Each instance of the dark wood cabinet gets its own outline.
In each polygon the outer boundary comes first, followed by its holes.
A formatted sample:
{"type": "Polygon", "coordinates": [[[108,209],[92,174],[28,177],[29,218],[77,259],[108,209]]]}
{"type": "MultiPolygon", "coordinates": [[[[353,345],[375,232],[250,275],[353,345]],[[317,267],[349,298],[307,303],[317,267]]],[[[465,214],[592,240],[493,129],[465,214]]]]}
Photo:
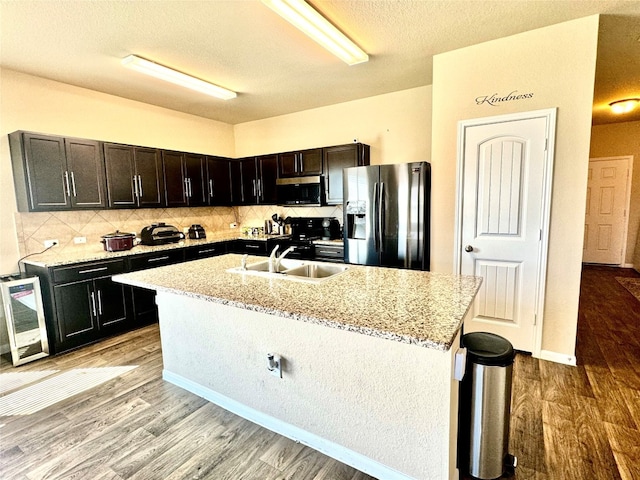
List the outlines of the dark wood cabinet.
{"type": "Polygon", "coordinates": [[[281,178],[314,175],[321,175],[323,172],[323,153],[322,148],[317,148],[299,151],[282,153],[278,154],[278,174],[281,178]]]}
{"type": "Polygon", "coordinates": [[[195,260],[217,256],[227,253],[227,242],[220,242],[219,243],[207,244],[195,246],[188,247],[184,249],[184,257],[185,261],[195,260]]]}
{"type": "Polygon", "coordinates": [[[243,194],[244,194],[242,174],[242,160],[232,160],[230,163],[231,187],[231,191],[232,205],[243,205],[243,194]]]}
{"type": "Polygon", "coordinates": [[[207,156],[206,163],[208,203],[212,206],[227,206],[232,205],[231,160],[227,158],[207,156]]]}
{"type": "Polygon", "coordinates": [[[206,169],[205,156],[180,152],[163,151],[162,155],[163,161],[166,202],[168,207],[203,206],[208,204],[207,191],[205,188],[205,173],[206,169]]]}
{"type": "Polygon", "coordinates": [[[25,272],[30,275],[37,275],[40,279],[49,344],[52,353],[60,353],[86,344],[120,331],[130,328],[130,287],[112,281],[111,276],[125,271],[125,259],[97,262],[87,262],[61,267],[45,267],[29,264],[25,264],[25,272]]]}
{"type": "Polygon", "coordinates": [[[103,147],[107,177],[107,188],[110,208],[128,208],[143,207],[147,208],[164,206],[163,177],[160,153],[157,149],[116,144],[105,143],[103,147]]]}
{"type": "Polygon", "coordinates": [[[258,203],[263,204],[277,204],[276,181],[278,173],[277,170],[277,164],[278,156],[274,154],[275,155],[267,155],[256,157],[256,165],[258,181],[258,203]]]}
{"type": "Polygon", "coordinates": [[[106,196],[104,178],[104,161],[98,141],[59,137],[25,132],[13,132],[9,137],[18,209],[22,211],[45,211],[79,209],[100,209],[106,207],[106,196]]]}
{"type": "Polygon", "coordinates": [[[267,242],[259,240],[252,240],[239,239],[228,242],[228,249],[229,253],[246,254],[263,256],[267,254],[267,242]]]}
{"type": "Polygon", "coordinates": [[[323,148],[323,156],[325,176],[325,183],[326,205],[339,205],[343,203],[343,169],[349,167],[370,165],[370,149],[368,145],[357,143],[323,148]]]}
{"type": "Polygon", "coordinates": [[[242,159],[238,161],[239,171],[241,178],[240,186],[241,190],[241,204],[245,205],[264,204],[276,204],[276,182],[277,174],[278,156],[274,154],[242,159]]]}

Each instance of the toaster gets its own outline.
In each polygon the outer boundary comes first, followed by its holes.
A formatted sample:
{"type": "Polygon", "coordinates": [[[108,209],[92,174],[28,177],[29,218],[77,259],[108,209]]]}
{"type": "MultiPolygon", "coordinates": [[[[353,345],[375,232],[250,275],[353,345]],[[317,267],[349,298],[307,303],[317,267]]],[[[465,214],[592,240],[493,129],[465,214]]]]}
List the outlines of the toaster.
{"type": "Polygon", "coordinates": [[[197,224],[192,224],[188,231],[188,235],[189,239],[202,239],[206,238],[206,233],[204,229],[201,225],[197,224]]]}
{"type": "Polygon", "coordinates": [[[163,223],[158,223],[156,224],[152,224],[143,228],[140,235],[142,245],[158,245],[177,242],[184,238],[184,235],[174,226],[163,223]]]}

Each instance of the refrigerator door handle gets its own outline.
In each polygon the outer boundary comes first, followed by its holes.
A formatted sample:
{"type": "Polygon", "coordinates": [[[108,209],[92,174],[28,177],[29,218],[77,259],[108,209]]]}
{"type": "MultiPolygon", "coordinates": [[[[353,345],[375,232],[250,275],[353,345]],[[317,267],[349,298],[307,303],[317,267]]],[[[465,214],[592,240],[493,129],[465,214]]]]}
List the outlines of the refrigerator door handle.
{"type": "Polygon", "coordinates": [[[384,213],[385,209],[384,190],[384,183],[381,181],[379,189],[378,214],[378,225],[379,251],[384,251],[384,234],[385,230],[384,213]]]}
{"type": "Polygon", "coordinates": [[[373,229],[374,247],[376,252],[379,252],[380,248],[379,225],[380,214],[379,201],[379,183],[375,181],[373,191],[373,229]]]}

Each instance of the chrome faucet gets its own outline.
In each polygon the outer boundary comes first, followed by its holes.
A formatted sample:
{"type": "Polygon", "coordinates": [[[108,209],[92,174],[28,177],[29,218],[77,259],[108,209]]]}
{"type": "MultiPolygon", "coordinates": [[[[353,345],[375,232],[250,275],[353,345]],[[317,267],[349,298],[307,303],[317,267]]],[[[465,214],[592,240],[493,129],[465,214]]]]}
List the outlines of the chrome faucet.
{"type": "Polygon", "coordinates": [[[296,248],[295,246],[291,246],[284,250],[284,251],[275,261],[275,270],[277,273],[280,269],[280,265],[285,256],[296,248]]]}
{"type": "Polygon", "coordinates": [[[276,266],[279,265],[279,261],[278,263],[276,259],[276,254],[280,246],[276,245],[274,249],[272,251],[269,257],[269,272],[272,273],[277,272],[277,270],[276,266]]]}

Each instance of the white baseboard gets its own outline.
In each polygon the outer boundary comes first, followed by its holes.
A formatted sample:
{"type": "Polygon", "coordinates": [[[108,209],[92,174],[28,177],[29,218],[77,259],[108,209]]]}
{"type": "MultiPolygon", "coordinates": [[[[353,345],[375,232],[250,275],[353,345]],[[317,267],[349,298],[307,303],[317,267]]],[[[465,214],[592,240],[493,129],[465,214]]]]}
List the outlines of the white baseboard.
{"type": "Polygon", "coordinates": [[[623,263],[623,268],[634,268],[634,264],[632,263],[625,263],[624,265],[623,263]]]}
{"type": "Polygon", "coordinates": [[[373,477],[388,480],[415,480],[415,479],[356,452],[292,425],[258,411],[172,372],[166,370],[162,371],[164,380],[199,396],[237,415],[294,441],[301,443],[373,477]]]}
{"type": "Polygon", "coordinates": [[[568,355],[546,350],[541,350],[539,358],[545,360],[557,363],[573,366],[577,366],[577,360],[575,356],[568,355]]]}

